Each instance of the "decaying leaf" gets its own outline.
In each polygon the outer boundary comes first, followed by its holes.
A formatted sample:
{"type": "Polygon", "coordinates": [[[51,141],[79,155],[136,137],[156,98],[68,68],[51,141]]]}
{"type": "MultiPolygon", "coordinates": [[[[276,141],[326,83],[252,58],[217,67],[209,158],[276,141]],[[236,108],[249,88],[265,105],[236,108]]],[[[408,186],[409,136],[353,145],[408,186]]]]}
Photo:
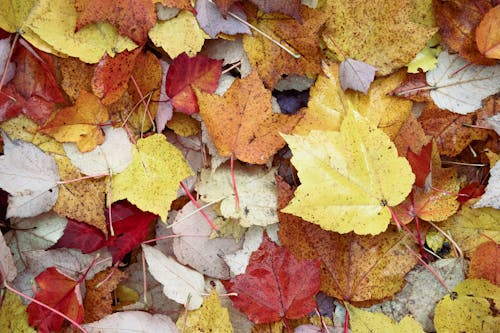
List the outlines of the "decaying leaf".
{"type": "Polygon", "coordinates": [[[12,141],[4,132],[2,136],[4,144],[4,155],[0,156],[0,187],[9,193],[9,204],[7,210],[7,217],[29,217],[38,215],[51,209],[55,203],[59,194],[58,183],[60,179],[58,168],[53,157],[45,153],[36,146],[30,143],[22,141],[12,141]]]}
{"type": "Polygon", "coordinates": [[[353,231],[359,234],[378,234],[387,229],[391,215],[388,206],[395,206],[405,199],[409,193],[415,178],[407,161],[397,156],[397,151],[394,145],[382,131],[374,127],[363,117],[354,111],[350,111],[343,121],[339,132],[313,131],[306,136],[284,136],[293,153],[292,162],[297,169],[301,184],[295,193],[295,197],[283,211],[299,216],[328,230],[344,233],[353,231]],[[373,147],[374,141],[378,144],[373,147]]]}
{"type": "Polygon", "coordinates": [[[479,51],[487,57],[490,58],[500,59],[500,33],[498,27],[500,20],[500,8],[497,4],[497,6],[491,9],[486,13],[478,26],[475,31],[476,42],[478,47],[479,51]]]}
{"type": "Polygon", "coordinates": [[[366,63],[352,59],[346,59],[340,64],[339,69],[339,76],[341,85],[344,91],[349,88],[366,94],[370,87],[371,82],[374,80],[375,76],[376,68],[366,63]]]}
{"type": "MultiPolygon", "coordinates": [[[[250,28],[231,16],[224,17],[214,3],[208,0],[199,0],[196,4],[196,10],[197,12],[196,17],[201,27],[211,38],[215,38],[220,32],[231,35],[242,33],[251,34],[250,28]]],[[[236,9],[232,9],[232,13],[244,20],[246,20],[246,16],[243,11],[236,9]]]]}
{"type": "Polygon", "coordinates": [[[500,263],[498,259],[500,254],[500,244],[493,241],[488,241],[478,246],[471,256],[471,260],[469,270],[469,278],[482,279],[486,279],[495,285],[500,286],[500,263]]]}
{"type": "Polygon", "coordinates": [[[17,295],[12,292],[7,290],[4,295],[2,302],[2,306],[0,309],[0,330],[4,332],[34,333],[37,331],[28,324],[28,315],[26,311],[26,306],[22,302],[21,298],[17,295]]]}
{"type": "Polygon", "coordinates": [[[83,325],[86,330],[90,333],[110,333],[132,331],[136,333],[162,332],[165,333],[177,333],[178,331],[175,325],[167,315],[161,314],[156,314],[152,315],[147,312],[139,311],[125,311],[111,314],[100,320],[95,322],[83,325]]]}

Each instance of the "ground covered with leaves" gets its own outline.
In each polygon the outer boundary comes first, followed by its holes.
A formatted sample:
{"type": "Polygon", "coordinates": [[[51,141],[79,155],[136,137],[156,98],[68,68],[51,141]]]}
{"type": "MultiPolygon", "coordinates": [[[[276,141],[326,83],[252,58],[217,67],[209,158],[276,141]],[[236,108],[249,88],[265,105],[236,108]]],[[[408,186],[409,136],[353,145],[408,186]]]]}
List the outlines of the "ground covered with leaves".
{"type": "Polygon", "coordinates": [[[497,0],[400,0],[348,1],[326,0],[153,0],[28,0],[16,1],[0,0],[0,189],[0,332],[303,332],[498,332],[500,325],[500,223],[499,103],[500,79],[500,7],[497,0]]]}

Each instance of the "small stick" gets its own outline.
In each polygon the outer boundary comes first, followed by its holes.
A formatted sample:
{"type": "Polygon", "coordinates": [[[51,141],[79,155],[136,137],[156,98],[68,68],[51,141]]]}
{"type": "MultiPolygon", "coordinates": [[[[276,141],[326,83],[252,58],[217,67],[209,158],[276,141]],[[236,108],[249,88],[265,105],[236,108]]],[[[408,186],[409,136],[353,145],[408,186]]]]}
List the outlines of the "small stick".
{"type": "Polygon", "coordinates": [[[468,163],[462,162],[450,161],[442,160],[442,164],[448,164],[459,165],[475,167],[485,167],[489,164],[475,163],[468,163]]]}

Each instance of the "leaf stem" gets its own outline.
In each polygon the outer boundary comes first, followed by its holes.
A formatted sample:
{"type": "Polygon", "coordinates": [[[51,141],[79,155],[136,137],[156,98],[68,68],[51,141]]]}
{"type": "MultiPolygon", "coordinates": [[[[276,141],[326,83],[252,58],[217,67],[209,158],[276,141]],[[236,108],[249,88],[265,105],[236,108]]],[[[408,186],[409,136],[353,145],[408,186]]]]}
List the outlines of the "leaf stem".
{"type": "Polygon", "coordinates": [[[214,231],[219,232],[219,230],[218,228],[208,215],[201,209],[200,210],[200,206],[196,200],[192,195],[183,182],[180,182],[181,187],[190,199],[193,204],[198,208],[200,213],[205,219],[209,224],[214,231]]]}
{"type": "Polygon", "coordinates": [[[442,278],[435,270],[435,269],[424,261],[421,256],[420,256],[412,249],[408,246],[406,245],[407,248],[418,260],[440,283],[447,291],[449,293],[453,292],[452,291],[446,284],[442,278]]]}
{"type": "Polygon", "coordinates": [[[19,291],[18,291],[5,282],[4,281],[4,286],[9,290],[14,293],[50,311],[62,317],[67,320],[74,326],[84,333],[88,333],[89,332],[78,323],[63,313],[35,299],[19,291]]]}
{"type": "Polygon", "coordinates": [[[98,175],[90,175],[68,180],[60,181],[57,182],[58,185],[66,184],[80,181],[88,179],[100,178],[103,177],[108,176],[108,174],[100,174],[98,175]]]}

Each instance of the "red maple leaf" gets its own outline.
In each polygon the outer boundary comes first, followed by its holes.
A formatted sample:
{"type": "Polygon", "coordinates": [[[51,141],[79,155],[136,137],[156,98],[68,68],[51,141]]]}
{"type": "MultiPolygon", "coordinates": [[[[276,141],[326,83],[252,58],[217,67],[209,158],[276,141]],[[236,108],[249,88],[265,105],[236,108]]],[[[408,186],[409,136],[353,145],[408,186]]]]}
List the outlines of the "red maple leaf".
{"type": "Polygon", "coordinates": [[[457,195],[457,200],[461,204],[463,204],[469,200],[475,198],[477,198],[483,195],[485,191],[486,186],[478,182],[471,182],[463,187],[459,192],[458,197],[457,195]]]}
{"type": "Polygon", "coordinates": [[[166,83],[165,87],[167,96],[171,98],[172,104],[176,110],[188,114],[198,113],[199,109],[196,96],[193,89],[195,87],[205,92],[212,93],[216,90],[221,73],[222,60],[215,60],[201,55],[191,58],[184,53],[174,59],[167,72],[166,83]]]}
{"type": "MultiPolygon", "coordinates": [[[[108,237],[99,229],[91,225],[70,219],[67,224],[63,235],[52,248],[62,248],[62,247],[79,249],[84,253],[89,253],[104,247],[108,247],[113,259],[113,264],[122,259],[126,254],[146,239],[151,221],[155,220],[157,216],[151,213],[142,211],[127,201],[120,201],[112,205],[111,212],[113,221],[114,237],[108,231],[108,237]]],[[[107,221],[108,227],[109,230],[109,221],[107,221]]]]}
{"type": "Polygon", "coordinates": [[[264,239],[259,248],[252,254],[245,273],[237,276],[225,283],[227,290],[239,294],[231,297],[234,305],[248,316],[250,320],[256,323],[268,323],[286,319],[295,319],[300,318],[312,311],[317,306],[314,296],[320,289],[320,260],[309,260],[299,261],[285,248],[277,245],[265,234],[264,239]]]}
{"type": "MultiPolygon", "coordinates": [[[[35,278],[39,291],[35,292],[35,299],[61,312],[78,323],[82,322],[84,318],[84,310],[79,285],[80,281],[76,281],[64,274],[54,267],[49,267],[35,278]]],[[[39,333],[51,332],[58,331],[64,322],[64,318],[45,308],[33,302],[27,306],[29,324],[37,328],[39,333]]]]}
{"type": "Polygon", "coordinates": [[[407,159],[409,163],[416,178],[415,185],[421,187],[425,187],[426,181],[430,173],[431,169],[431,161],[432,149],[433,145],[431,141],[424,146],[423,146],[418,154],[408,149],[407,155],[407,159]]]}

